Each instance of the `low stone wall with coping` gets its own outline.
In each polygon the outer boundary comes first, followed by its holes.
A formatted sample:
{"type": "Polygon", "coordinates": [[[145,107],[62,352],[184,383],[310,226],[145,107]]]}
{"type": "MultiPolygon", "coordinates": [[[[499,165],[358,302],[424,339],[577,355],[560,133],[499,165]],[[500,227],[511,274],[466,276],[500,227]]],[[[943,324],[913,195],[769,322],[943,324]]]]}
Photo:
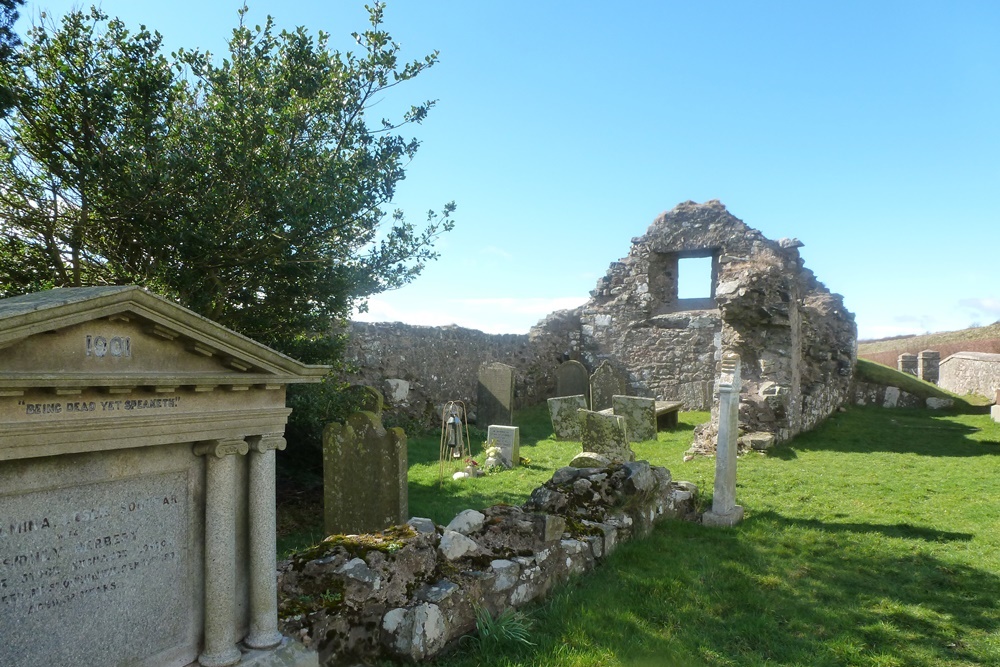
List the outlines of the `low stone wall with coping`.
{"type": "Polygon", "coordinates": [[[1000,354],[977,352],[960,352],[951,355],[940,362],[939,371],[938,386],[960,395],[971,393],[992,398],[1000,388],[1000,354]]]}
{"type": "Polygon", "coordinates": [[[319,652],[322,665],[354,664],[384,658],[421,661],[436,656],[456,640],[475,631],[477,608],[494,616],[537,600],[570,576],[590,571],[622,542],[647,536],[658,521],[693,516],[697,489],[688,482],[673,482],[669,470],[640,461],[599,468],[561,468],[521,506],[496,505],[481,511],[465,510],[444,527],[420,517],[376,535],[330,536],[324,542],[291,558],[279,567],[279,612],[281,629],[319,652]]]}

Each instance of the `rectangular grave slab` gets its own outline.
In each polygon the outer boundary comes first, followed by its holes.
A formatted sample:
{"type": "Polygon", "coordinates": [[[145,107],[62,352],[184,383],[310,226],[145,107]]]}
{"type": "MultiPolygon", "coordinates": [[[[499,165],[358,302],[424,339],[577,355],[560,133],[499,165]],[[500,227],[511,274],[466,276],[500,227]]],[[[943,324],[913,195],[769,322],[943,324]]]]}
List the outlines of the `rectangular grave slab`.
{"type": "Polygon", "coordinates": [[[590,375],[585,366],[577,360],[571,360],[561,363],[556,370],[556,397],[583,395],[589,408],[590,384],[590,375]]]}
{"type": "Polygon", "coordinates": [[[657,420],[654,399],[650,398],[634,397],[617,395],[612,398],[614,414],[624,418],[629,442],[639,442],[647,440],[655,440],[657,431],[657,420]]]}
{"type": "Polygon", "coordinates": [[[491,424],[512,425],[515,368],[508,365],[496,362],[481,364],[478,375],[477,400],[476,417],[477,425],[484,429],[491,424]]]}
{"type": "Polygon", "coordinates": [[[580,409],[586,409],[587,403],[585,396],[581,395],[549,398],[547,401],[554,434],[558,440],[581,440],[582,424],[580,414],[580,409]]]}
{"type": "Polygon", "coordinates": [[[214,664],[241,658],[240,640],[290,664],[318,664],[317,656],[292,650],[277,630],[275,559],[274,462],[289,411],[283,405],[287,383],[320,381],[329,368],[304,365],[136,287],[67,288],[0,300],[0,570],[0,665],[31,667],[90,664],[177,667],[193,663],[214,664]]]}
{"type": "Polygon", "coordinates": [[[582,409],[580,411],[582,426],[582,451],[601,455],[613,463],[635,461],[635,455],[628,444],[628,440],[625,419],[617,415],[609,415],[582,409]]]}
{"type": "Polygon", "coordinates": [[[507,467],[514,467],[518,465],[520,457],[519,452],[519,427],[512,426],[490,425],[488,429],[487,439],[487,443],[495,442],[507,467]]]}

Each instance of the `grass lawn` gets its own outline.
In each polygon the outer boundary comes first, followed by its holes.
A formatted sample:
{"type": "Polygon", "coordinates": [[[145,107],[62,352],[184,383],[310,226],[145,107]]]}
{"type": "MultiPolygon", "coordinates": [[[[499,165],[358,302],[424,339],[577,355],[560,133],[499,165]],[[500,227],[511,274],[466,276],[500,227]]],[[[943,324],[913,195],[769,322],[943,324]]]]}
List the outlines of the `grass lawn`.
{"type": "MultiPolygon", "coordinates": [[[[766,455],[751,454],[739,460],[737,501],[746,508],[746,521],[732,529],[715,529],[682,522],[661,523],[648,540],[624,545],[592,574],[572,580],[530,610],[532,646],[516,645],[481,653],[471,642],[435,664],[446,667],[485,666],[595,666],[732,665],[875,666],[1000,665],[1000,426],[985,416],[855,407],[766,455]]],[[[438,437],[410,438],[410,513],[446,524],[459,510],[502,502],[519,503],[579,450],[580,444],[554,442],[544,405],[515,417],[522,430],[522,455],[533,460],[529,466],[474,480],[451,481],[452,466],[439,487],[438,437]]],[[[707,413],[681,413],[681,428],[635,446],[638,457],[669,468],[675,478],[698,483],[705,508],[710,505],[715,460],[702,458],[683,463],[693,427],[708,417],[707,413]]],[[[482,433],[474,433],[475,454],[481,463],[482,433]]]]}
{"type": "MultiPolygon", "coordinates": [[[[623,546],[592,575],[576,579],[532,610],[534,647],[511,646],[502,653],[481,654],[470,645],[437,664],[455,667],[470,665],[637,665],[830,665],[910,666],[951,665],[1000,665],[1000,426],[982,415],[943,415],[924,411],[851,409],[766,456],[752,454],[739,461],[738,500],[746,509],[747,519],[735,529],[713,529],[681,522],[661,524],[650,539],[623,546]]],[[[675,478],[696,482],[709,503],[714,460],[681,461],[691,436],[671,435],[637,447],[643,457],[671,468],[675,478]]]]}

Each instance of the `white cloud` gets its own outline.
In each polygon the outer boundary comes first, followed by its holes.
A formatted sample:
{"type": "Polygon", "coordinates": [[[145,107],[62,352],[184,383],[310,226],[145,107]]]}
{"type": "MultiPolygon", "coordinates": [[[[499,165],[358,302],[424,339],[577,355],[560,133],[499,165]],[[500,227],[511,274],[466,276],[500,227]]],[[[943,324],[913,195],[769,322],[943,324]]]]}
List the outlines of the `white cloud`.
{"type": "Polygon", "coordinates": [[[526,298],[503,297],[495,298],[468,298],[444,297],[436,302],[405,300],[395,294],[376,297],[369,300],[369,310],[365,313],[355,313],[352,318],[359,321],[398,321],[413,325],[442,326],[453,324],[490,333],[526,333],[528,329],[553,311],[574,308],[584,303],[587,299],[582,297],[526,298]]]}

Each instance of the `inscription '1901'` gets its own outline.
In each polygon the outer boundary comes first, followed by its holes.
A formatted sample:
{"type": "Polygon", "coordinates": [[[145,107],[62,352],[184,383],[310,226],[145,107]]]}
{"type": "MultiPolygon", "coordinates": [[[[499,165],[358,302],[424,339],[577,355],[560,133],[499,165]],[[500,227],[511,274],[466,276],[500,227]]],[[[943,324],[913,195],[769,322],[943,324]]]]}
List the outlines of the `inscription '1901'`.
{"type": "Polygon", "coordinates": [[[130,337],[126,336],[117,336],[107,337],[99,335],[91,335],[89,334],[85,336],[85,344],[86,356],[91,357],[103,358],[107,356],[131,358],[131,344],[130,337]]]}

